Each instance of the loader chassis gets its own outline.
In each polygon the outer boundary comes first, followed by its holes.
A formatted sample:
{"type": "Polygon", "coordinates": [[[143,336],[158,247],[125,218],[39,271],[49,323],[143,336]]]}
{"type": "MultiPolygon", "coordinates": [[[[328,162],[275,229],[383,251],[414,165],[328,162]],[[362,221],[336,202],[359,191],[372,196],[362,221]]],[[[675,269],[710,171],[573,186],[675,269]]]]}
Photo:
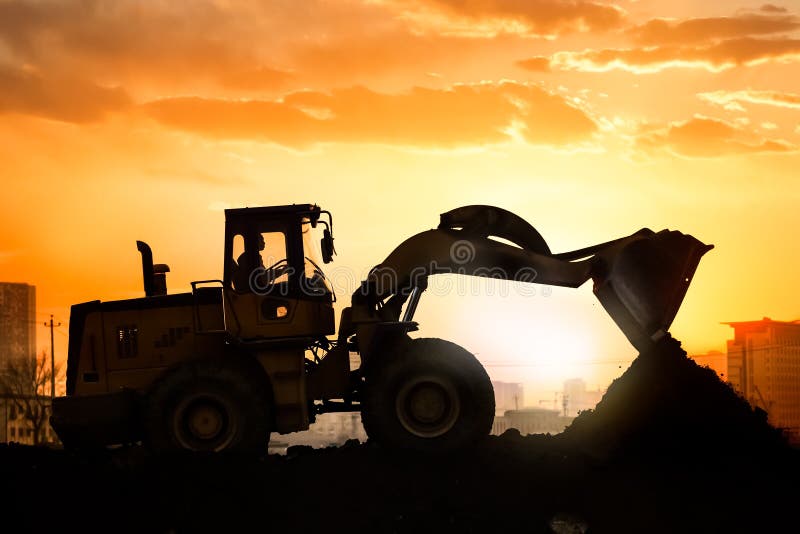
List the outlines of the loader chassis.
{"type": "Polygon", "coordinates": [[[223,279],[192,282],[192,293],[166,294],[166,265],[154,264],[149,246],[139,241],[146,297],[109,302],[94,301],[72,306],[67,373],[67,396],[55,399],[52,424],[66,446],[104,445],[142,441],[155,449],[246,450],[265,452],[269,432],[287,433],[307,429],[316,414],[333,411],[360,411],[368,435],[385,446],[441,453],[469,446],[489,432],[494,414],[494,400],[488,375],[475,357],[457,345],[438,339],[413,339],[408,333],[417,329],[412,317],[430,276],[442,272],[512,278],[520,281],[577,287],[592,278],[596,295],[632,343],[641,350],[667,332],[702,255],[712,247],[679,232],[642,230],[626,237],[570,253],[554,254],[533,226],[508,211],[488,206],[467,206],[442,214],[439,227],[410,237],[371,271],[342,312],[335,340],[332,291],[316,261],[309,239],[313,228],[324,227],[319,249],[326,264],[334,255],[331,214],[308,204],[226,210],[223,279]],[[466,260],[452,251],[465,243],[470,247],[466,260]],[[360,358],[358,369],[351,369],[351,355],[360,358]],[[521,280],[515,276],[523,270],[534,277],[521,280]],[[512,245],[491,239],[500,236],[512,245]]]}
{"type": "MultiPolygon", "coordinates": [[[[172,294],[151,294],[141,298],[109,302],[94,301],[72,306],[71,314],[66,396],[56,399],[52,424],[66,444],[135,442],[147,438],[147,425],[142,419],[156,386],[192,362],[220,359],[239,363],[240,372],[269,395],[271,430],[283,433],[307,429],[312,415],[306,388],[306,350],[334,331],[332,294],[319,282],[309,291],[303,288],[308,253],[303,250],[303,233],[320,214],[313,206],[302,205],[271,208],[247,208],[226,211],[226,259],[223,279],[194,283],[192,293],[172,294]],[[286,272],[266,294],[256,294],[249,288],[234,288],[233,281],[236,259],[255,251],[256,246],[244,251],[234,251],[235,239],[255,242],[260,233],[284,235],[286,272]]],[[[148,245],[140,242],[146,293],[158,290],[149,277],[157,274],[148,245]]]]}
{"type": "MultiPolygon", "coordinates": [[[[197,331],[196,316],[204,316],[204,327],[222,327],[222,291],[205,289],[191,293],[104,303],[97,301],[74,306],[71,314],[67,388],[67,397],[56,401],[64,404],[66,399],[93,398],[95,403],[83,403],[79,406],[84,418],[90,418],[93,404],[110,418],[108,402],[125,397],[125,401],[118,401],[121,418],[136,418],[136,411],[130,408],[158,378],[168,371],[193,360],[230,356],[237,350],[227,343],[224,333],[197,331]]],[[[306,397],[304,360],[307,339],[286,340],[265,346],[257,345],[237,348],[240,354],[260,363],[263,373],[260,379],[271,384],[275,416],[275,432],[290,432],[308,428],[308,405],[306,397]]],[[[141,431],[135,420],[117,425],[141,431]]],[[[142,438],[135,431],[128,441],[137,441],[142,438]]]]}

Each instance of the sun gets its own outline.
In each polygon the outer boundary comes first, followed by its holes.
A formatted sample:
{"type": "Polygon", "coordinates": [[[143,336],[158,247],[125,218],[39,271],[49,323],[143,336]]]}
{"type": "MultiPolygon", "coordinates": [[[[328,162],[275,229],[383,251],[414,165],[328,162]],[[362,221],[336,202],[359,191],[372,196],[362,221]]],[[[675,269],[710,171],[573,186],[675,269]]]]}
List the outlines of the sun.
{"type": "Polygon", "coordinates": [[[604,384],[616,375],[628,356],[620,350],[608,348],[608,338],[622,337],[593,295],[590,287],[575,289],[551,287],[465,277],[460,280],[454,274],[448,283],[439,284],[432,281],[422,300],[415,319],[420,323],[419,337],[442,337],[462,345],[476,355],[494,380],[534,383],[538,389],[560,390],[568,378],[583,378],[588,384],[604,384]]]}

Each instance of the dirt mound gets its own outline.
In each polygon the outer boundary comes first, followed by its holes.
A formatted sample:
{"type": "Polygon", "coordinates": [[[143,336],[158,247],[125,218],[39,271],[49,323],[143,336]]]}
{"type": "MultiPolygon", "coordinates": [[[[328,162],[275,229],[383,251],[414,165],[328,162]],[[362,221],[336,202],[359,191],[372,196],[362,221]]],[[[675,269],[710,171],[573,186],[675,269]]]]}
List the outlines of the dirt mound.
{"type": "Polygon", "coordinates": [[[581,413],[563,435],[564,443],[598,455],[620,457],[635,455],[671,454],[683,458],[725,454],[769,455],[783,452],[788,448],[780,432],[768,424],[766,411],[752,407],[728,385],[721,381],[713,370],[699,366],[681,349],[680,342],[667,336],[653,350],[641,354],[621,377],[614,381],[595,410],[581,413]]]}
{"type": "Polygon", "coordinates": [[[319,450],[292,446],[285,455],[256,459],[225,455],[178,454],[155,457],[136,447],[91,455],[21,446],[0,446],[0,500],[22,526],[9,530],[37,532],[248,532],[252,531],[409,533],[428,532],[679,532],[778,531],[792,524],[797,491],[781,489],[795,487],[800,471],[797,451],[788,447],[759,411],[752,409],[709,370],[697,367],[672,339],[666,339],[653,351],[641,355],[611,387],[595,411],[584,413],[561,435],[520,436],[515,430],[486,440],[477,449],[437,458],[391,454],[375,445],[349,442],[343,447],[319,450]]]}

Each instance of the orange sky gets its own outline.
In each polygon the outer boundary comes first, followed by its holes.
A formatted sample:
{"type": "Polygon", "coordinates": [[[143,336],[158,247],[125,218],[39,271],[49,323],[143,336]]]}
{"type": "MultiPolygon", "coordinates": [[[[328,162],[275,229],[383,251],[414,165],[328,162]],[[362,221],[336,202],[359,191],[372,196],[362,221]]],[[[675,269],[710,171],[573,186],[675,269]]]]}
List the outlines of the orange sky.
{"type": "MultiPolygon", "coordinates": [[[[170,264],[169,289],[182,292],[191,280],[220,277],[224,207],[316,202],[334,213],[338,253],[333,274],[353,284],[407,236],[436,225],[441,212],[469,203],[495,204],[518,213],[538,228],[554,251],[570,250],[632,233],[642,227],[679,229],[717,246],[703,260],[672,330],[691,353],[723,348],[730,329],[719,321],[800,317],[798,217],[800,150],[800,3],[566,0],[373,0],[132,2],[0,0],[0,178],[4,184],[0,217],[0,280],[36,284],[41,321],[51,313],[66,324],[71,302],[140,296],[140,265],[134,239],[148,240],[158,261],[170,264]]],[[[506,295],[480,281],[424,296],[418,312],[423,334],[451,339],[478,353],[494,378],[528,383],[527,402],[534,404],[575,375],[604,388],[636,354],[586,288],[522,295],[512,285],[506,295]]],[[[56,336],[58,356],[66,355],[66,327],[56,336]]],[[[38,334],[41,349],[50,343],[44,328],[38,334]]]]}

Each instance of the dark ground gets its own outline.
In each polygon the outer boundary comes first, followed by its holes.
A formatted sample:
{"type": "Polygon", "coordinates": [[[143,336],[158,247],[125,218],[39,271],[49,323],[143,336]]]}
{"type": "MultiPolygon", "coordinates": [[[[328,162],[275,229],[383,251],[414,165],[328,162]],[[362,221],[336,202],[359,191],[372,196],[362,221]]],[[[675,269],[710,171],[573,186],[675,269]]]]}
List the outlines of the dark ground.
{"type": "Polygon", "coordinates": [[[595,411],[584,413],[560,436],[521,436],[513,431],[488,439],[476,450],[439,458],[415,458],[393,455],[369,443],[320,450],[293,446],[286,455],[257,460],[226,455],[178,455],[156,458],[137,448],[90,455],[21,446],[0,446],[0,478],[2,486],[0,523],[21,525],[3,532],[350,532],[592,532],[800,532],[800,451],[785,445],[779,433],[767,425],[764,412],[754,411],[710,370],[697,367],[672,339],[665,341],[658,350],[641,355],[611,387],[595,411]]]}

